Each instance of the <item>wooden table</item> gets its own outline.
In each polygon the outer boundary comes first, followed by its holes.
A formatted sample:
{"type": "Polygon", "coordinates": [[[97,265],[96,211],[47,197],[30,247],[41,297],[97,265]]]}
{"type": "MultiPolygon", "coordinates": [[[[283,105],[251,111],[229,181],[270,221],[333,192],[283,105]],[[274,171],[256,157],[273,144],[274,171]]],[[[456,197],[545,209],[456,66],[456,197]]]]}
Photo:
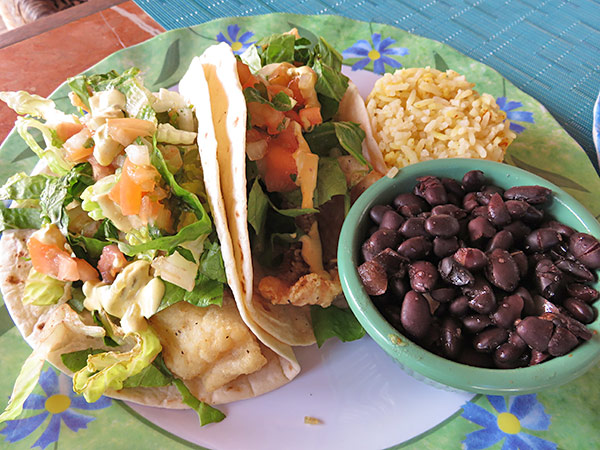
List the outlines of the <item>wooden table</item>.
{"type": "MultiPolygon", "coordinates": [[[[68,78],[81,72],[116,51],[137,44],[163,32],[164,28],[159,25],[132,1],[114,0],[91,0],[86,3],[55,14],[28,25],[0,34],[0,91],[10,91],[23,90],[46,97],[68,78]]],[[[14,125],[16,114],[0,101],[0,143],[4,140],[14,125]]]]}

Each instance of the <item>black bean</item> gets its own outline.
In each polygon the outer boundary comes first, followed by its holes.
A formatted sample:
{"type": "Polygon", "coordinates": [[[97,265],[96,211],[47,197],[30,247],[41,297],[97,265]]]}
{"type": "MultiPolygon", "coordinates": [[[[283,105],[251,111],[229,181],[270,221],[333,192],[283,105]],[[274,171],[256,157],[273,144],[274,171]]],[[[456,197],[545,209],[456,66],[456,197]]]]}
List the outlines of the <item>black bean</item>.
{"type": "Polygon", "coordinates": [[[508,344],[509,343],[522,351],[523,351],[528,347],[526,342],[521,338],[517,332],[514,329],[509,332],[508,344]]]}
{"type": "Polygon", "coordinates": [[[429,208],[426,202],[421,198],[412,193],[401,193],[394,198],[393,204],[397,211],[406,217],[411,217],[415,216],[424,211],[428,210],[429,208]]]}
{"type": "Polygon", "coordinates": [[[444,205],[439,205],[434,207],[431,211],[432,215],[437,215],[444,214],[452,216],[458,220],[463,219],[467,216],[467,212],[463,209],[455,205],[451,204],[446,204],[444,205]]]}
{"type": "Polygon", "coordinates": [[[492,324],[492,320],[490,319],[489,315],[481,314],[473,314],[462,317],[463,326],[469,333],[474,334],[478,333],[486,328],[492,324]]]}
{"type": "Polygon", "coordinates": [[[472,366],[486,368],[491,368],[495,367],[491,354],[478,352],[474,350],[471,346],[465,345],[461,354],[457,360],[460,363],[472,366]]]}
{"type": "Polygon", "coordinates": [[[531,233],[531,228],[523,223],[522,221],[517,220],[508,225],[504,227],[504,230],[511,232],[515,241],[515,244],[522,242],[525,238],[525,237],[531,233]]]}
{"type": "Polygon", "coordinates": [[[552,299],[562,291],[564,283],[564,274],[550,259],[544,258],[537,263],[535,267],[535,281],[538,289],[542,296],[548,299],[552,299]]]}
{"type": "Polygon", "coordinates": [[[434,176],[417,177],[417,183],[413,191],[415,195],[422,197],[432,206],[439,205],[447,203],[447,193],[445,188],[440,179],[434,176]]]}
{"type": "Polygon", "coordinates": [[[369,214],[372,220],[378,225],[381,223],[384,213],[393,209],[388,205],[374,205],[370,210],[369,214]]]}
{"type": "Polygon", "coordinates": [[[488,243],[486,247],[486,251],[490,252],[496,248],[500,248],[506,250],[511,249],[514,245],[514,239],[511,231],[501,230],[496,233],[488,243]]]}
{"type": "Polygon", "coordinates": [[[483,205],[482,205],[475,207],[471,212],[471,218],[479,217],[483,217],[487,219],[489,219],[487,206],[483,205]]]}
{"type": "Polygon", "coordinates": [[[568,353],[577,346],[578,342],[578,338],[565,327],[557,326],[549,342],[548,347],[548,353],[553,356],[560,356],[564,355],[568,353]]]}
{"type": "Polygon", "coordinates": [[[476,312],[483,314],[488,314],[492,312],[496,309],[496,300],[495,295],[490,285],[483,278],[476,278],[473,284],[468,286],[464,286],[462,289],[463,294],[467,296],[469,307],[476,312]]]}
{"type": "Polygon", "coordinates": [[[469,192],[464,196],[462,204],[464,210],[468,212],[470,212],[474,209],[479,206],[479,202],[477,200],[477,196],[475,192],[469,192]]]}
{"type": "Polygon", "coordinates": [[[400,231],[404,237],[409,238],[417,236],[430,236],[425,229],[425,218],[421,217],[410,217],[404,222],[400,228],[400,231]]]}
{"type": "Polygon", "coordinates": [[[517,265],[519,272],[520,278],[522,279],[526,277],[528,273],[528,268],[529,266],[527,257],[521,249],[516,251],[511,251],[511,255],[513,259],[517,265]]]}
{"type": "Polygon", "coordinates": [[[469,304],[469,300],[466,296],[462,295],[453,300],[449,305],[449,310],[450,314],[456,317],[461,317],[465,315],[470,311],[469,304]]]}
{"type": "Polygon", "coordinates": [[[590,286],[584,284],[578,283],[572,283],[567,285],[567,291],[570,296],[577,298],[587,303],[592,303],[600,297],[600,292],[590,286]]]}
{"type": "Polygon", "coordinates": [[[405,219],[399,214],[395,211],[389,210],[384,213],[380,225],[380,229],[386,229],[399,230],[400,226],[404,223],[405,219]]]}
{"type": "Polygon", "coordinates": [[[399,254],[411,260],[422,259],[429,255],[432,249],[433,245],[428,239],[423,236],[416,236],[406,240],[400,244],[397,250],[399,254]]]}
{"type": "Polygon", "coordinates": [[[454,236],[449,238],[436,237],[433,241],[433,252],[438,258],[442,258],[451,255],[459,249],[459,243],[457,237],[454,236]]]}
{"type": "Polygon", "coordinates": [[[513,292],[522,297],[524,302],[523,313],[524,316],[537,315],[534,302],[531,294],[524,286],[520,286],[513,292]]]}
{"type": "Polygon", "coordinates": [[[544,353],[547,349],[555,327],[551,321],[541,319],[540,317],[528,316],[520,321],[516,326],[516,330],[519,335],[531,348],[544,353]]]}
{"type": "Polygon", "coordinates": [[[476,271],[482,269],[486,266],[488,262],[488,258],[486,254],[481,250],[476,248],[462,247],[455,252],[453,256],[454,260],[456,261],[467,269],[471,271],[476,271]]]}
{"type": "Polygon", "coordinates": [[[487,206],[492,198],[495,194],[503,194],[503,189],[497,186],[491,185],[486,186],[480,191],[476,193],[479,204],[487,206]]]}
{"type": "Polygon", "coordinates": [[[544,217],[543,211],[537,208],[532,205],[528,205],[528,207],[524,215],[521,220],[526,223],[532,225],[537,226],[543,221],[544,217]]]}
{"type": "Polygon", "coordinates": [[[485,181],[485,177],[483,172],[479,170],[473,170],[464,174],[462,181],[462,186],[465,192],[472,192],[477,191],[484,185],[485,181]]]}
{"type": "Polygon", "coordinates": [[[365,262],[358,267],[358,272],[362,282],[368,295],[372,295],[376,296],[384,294],[387,290],[388,280],[385,270],[380,264],[372,260],[365,262]]]}
{"type": "Polygon", "coordinates": [[[447,238],[454,236],[459,232],[459,223],[457,219],[450,215],[444,214],[439,214],[437,215],[431,215],[425,222],[425,228],[427,232],[433,236],[437,236],[447,238]]]}
{"type": "Polygon", "coordinates": [[[380,264],[385,271],[388,276],[404,273],[407,265],[409,261],[391,248],[386,248],[376,255],[371,261],[374,261],[380,264]]]}
{"type": "Polygon", "coordinates": [[[488,213],[488,217],[491,223],[496,226],[501,227],[505,226],[511,222],[511,216],[500,194],[496,193],[490,197],[490,200],[487,206],[488,213]]]}
{"type": "Polygon", "coordinates": [[[539,228],[529,234],[526,238],[526,243],[530,251],[535,252],[544,252],[548,250],[556,245],[562,241],[561,235],[555,230],[551,228],[539,228]]]}
{"type": "Polygon", "coordinates": [[[392,326],[400,331],[403,327],[401,321],[401,306],[394,304],[389,304],[384,306],[382,310],[382,314],[385,318],[392,326]]]}
{"type": "Polygon", "coordinates": [[[587,341],[593,337],[593,333],[582,323],[572,317],[562,313],[560,311],[555,313],[545,313],[540,316],[543,319],[549,320],[553,323],[558,326],[564,326],[576,336],[580,339],[587,341]]]}
{"type": "Polygon", "coordinates": [[[442,303],[447,303],[453,300],[457,295],[457,290],[452,287],[444,287],[442,288],[435,289],[430,292],[431,297],[436,301],[442,303]]]}
{"type": "Polygon", "coordinates": [[[459,321],[452,317],[447,317],[442,321],[440,337],[443,354],[448,358],[452,359],[456,359],[462,351],[463,339],[462,329],[459,321]]]}
{"type": "Polygon", "coordinates": [[[501,327],[508,329],[512,327],[515,321],[521,317],[524,304],[523,298],[517,294],[513,294],[502,300],[498,306],[498,309],[492,314],[492,319],[495,324],[501,327]]]}
{"type": "Polygon", "coordinates": [[[474,277],[467,269],[460,264],[452,257],[448,256],[441,260],[438,265],[438,270],[443,280],[455,286],[464,286],[473,283],[474,277]]]}
{"type": "Polygon", "coordinates": [[[600,242],[594,237],[586,233],[575,233],[569,237],[569,249],[575,257],[578,260],[590,269],[600,269],[600,242]]]}
{"type": "Polygon", "coordinates": [[[575,319],[584,324],[588,324],[592,322],[595,318],[595,314],[593,308],[589,305],[583,301],[573,297],[567,297],[563,302],[563,306],[575,319]]]}
{"type": "Polygon", "coordinates": [[[483,239],[488,239],[492,237],[496,232],[496,230],[490,222],[484,217],[479,216],[473,219],[468,222],[468,229],[469,235],[471,240],[475,242],[481,241],[483,239]]]}
{"type": "Polygon", "coordinates": [[[401,237],[399,232],[392,230],[378,230],[370,236],[365,242],[362,247],[363,260],[368,261],[384,249],[389,248],[396,248],[401,237]]]}
{"type": "Polygon", "coordinates": [[[513,292],[517,287],[520,279],[519,268],[508,251],[496,247],[488,256],[488,264],[486,268],[486,277],[493,285],[508,292],[513,292]]]}
{"type": "Polygon", "coordinates": [[[424,338],[428,333],[431,326],[432,318],[427,300],[419,293],[413,290],[411,290],[405,295],[401,311],[401,323],[408,334],[413,337],[419,339],[424,338]]]}
{"type": "Polygon", "coordinates": [[[524,217],[530,205],[526,202],[521,200],[508,200],[504,202],[510,216],[512,220],[520,219],[524,217]]]}
{"type": "Polygon", "coordinates": [[[465,191],[460,183],[454,179],[446,177],[441,177],[440,179],[445,189],[448,194],[454,194],[457,198],[461,199],[465,195],[465,191]]]}
{"type": "Polygon", "coordinates": [[[422,261],[417,261],[409,265],[408,271],[410,284],[413,290],[419,292],[427,292],[432,290],[436,285],[438,278],[438,273],[434,265],[430,262],[421,260],[422,261]]]}
{"type": "Polygon", "coordinates": [[[545,352],[541,352],[534,349],[532,349],[531,352],[531,358],[529,364],[530,366],[539,364],[545,361],[550,357],[549,353],[545,352]]]}
{"type": "Polygon", "coordinates": [[[576,232],[574,229],[567,225],[560,222],[554,220],[550,220],[545,226],[546,227],[554,229],[562,235],[564,239],[566,239],[576,232]]]}
{"type": "Polygon", "coordinates": [[[555,264],[558,268],[564,272],[569,274],[579,281],[584,281],[591,282],[595,281],[595,277],[593,273],[589,270],[581,263],[577,261],[573,260],[565,259],[561,258],[561,259],[556,260],[555,264]]]}
{"type": "Polygon", "coordinates": [[[404,275],[400,276],[393,276],[389,279],[388,284],[389,291],[399,299],[403,299],[405,295],[408,291],[408,287],[407,282],[403,279],[404,275]]]}
{"type": "Polygon", "coordinates": [[[523,348],[520,348],[509,342],[501,344],[494,353],[494,360],[502,364],[506,364],[516,362],[522,354],[524,350],[523,348]]]}
{"type": "Polygon", "coordinates": [[[542,204],[546,202],[552,193],[550,189],[540,186],[517,186],[507,189],[504,193],[504,198],[508,200],[523,200],[531,204],[542,204]]]}
{"type": "Polygon", "coordinates": [[[491,327],[484,330],[479,333],[474,337],[473,342],[474,348],[478,351],[482,352],[489,353],[493,352],[498,346],[505,342],[508,338],[508,331],[502,328],[495,327],[491,327]]]}

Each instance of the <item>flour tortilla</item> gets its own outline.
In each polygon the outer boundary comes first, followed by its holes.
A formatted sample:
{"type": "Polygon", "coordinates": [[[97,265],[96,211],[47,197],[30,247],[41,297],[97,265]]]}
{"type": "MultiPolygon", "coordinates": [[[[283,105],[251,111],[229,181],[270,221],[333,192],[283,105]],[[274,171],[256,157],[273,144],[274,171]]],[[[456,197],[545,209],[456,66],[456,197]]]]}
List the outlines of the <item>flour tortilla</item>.
{"type": "MultiPolygon", "coordinates": [[[[266,321],[260,321],[261,316],[253,312],[254,287],[253,282],[253,269],[247,225],[246,170],[245,158],[246,104],[237,73],[237,62],[229,44],[221,43],[210,47],[197,59],[202,68],[208,84],[212,117],[217,145],[216,153],[220,178],[220,190],[223,194],[224,205],[229,234],[233,247],[233,257],[236,264],[238,277],[231,287],[241,315],[247,325],[263,344],[280,356],[284,373],[291,377],[298,373],[300,368],[290,344],[279,338],[279,334],[273,332],[266,321]]],[[[180,90],[184,96],[189,95],[185,88],[180,90]]]]}
{"type": "MultiPolygon", "coordinates": [[[[72,372],[62,363],[61,354],[90,348],[121,351],[129,348],[110,348],[103,346],[104,329],[95,325],[89,312],[78,314],[65,303],[48,306],[24,305],[22,301],[26,279],[31,268],[26,243],[33,230],[4,231],[0,240],[0,286],[5,304],[18,329],[31,347],[48,349],[46,359],[65,374],[72,376],[72,372]]],[[[212,112],[204,68],[195,58],[180,85],[181,93],[194,108],[199,124],[198,142],[203,170],[205,187],[217,233],[219,237],[227,278],[240,313],[244,321],[255,335],[264,333],[249,319],[240,299],[247,289],[238,272],[233,242],[239,242],[230,236],[221,187],[216,135],[212,123],[212,112]]],[[[291,348],[268,336],[259,336],[261,352],[266,360],[264,366],[253,373],[243,374],[213,391],[208,391],[198,377],[184,381],[192,393],[199,399],[210,404],[221,404],[257,396],[275,389],[289,382],[299,373],[300,368],[291,348]]],[[[190,408],[181,402],[181,395],[175,386],[127,388],[119,391],[109,390],[105,394],[112,397],[151,406],[180,409],[190,408]]],[[[45,166],[41,161],[33,173],[45,172],[45,166]]],[[[226,289],[224,302],[232,294],[226,289]]]]}
{"type": "MultiPolygon", "coordinates": [[[[262,270],[255,258],[255,263],[246,255],[251,255],[251,248],[248,226],[248,207],[246,169],[246,101],[238,78],[236,59],[230,46],[222,43],[206,50],[202,57],[205,67],[213,108],[213,120],[217,137],[222,191],[224,196],[229,227],[233,241],[237,246],[235,250],[236,260],[245,288],[243,307],[250,327],[261,340],[266,336],[291,346],[307,346],[316,342],[312,327],[309,306],[298,307],[290,304],[273,305],[258,294],[257,283],[261,278],[262,270]]],[[[377,169],[385,173],[385,165],[377,144],[373,138],[365,105],[355,85],[350,82],[350,87],[340,103],[339,120],[349,120],[359,123],[368,137],[363,144],[363,153],[369,162],[377,169]]]]}

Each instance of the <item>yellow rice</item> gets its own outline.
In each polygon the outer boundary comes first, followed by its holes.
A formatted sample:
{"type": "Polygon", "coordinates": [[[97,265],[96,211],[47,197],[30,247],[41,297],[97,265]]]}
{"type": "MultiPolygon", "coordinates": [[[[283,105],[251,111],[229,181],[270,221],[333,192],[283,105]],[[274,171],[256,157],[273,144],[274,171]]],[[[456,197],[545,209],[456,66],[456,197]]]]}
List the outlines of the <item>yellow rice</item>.
{"type": "Polygon", "coordinates": [[[387,73],[377,81],[367,100],[367,107],[375,138],[389,167],[401,167],[425,160],[454,157],[487,159],[497,161],[503,160],[506,149],[516,136],[509,128],[509,122],[490,94],[479,95],[473,88],[475,84],[468,82],[465,77],[451,70],[444,72],[429,68],[400,69],[393,74],[387,73]]]}

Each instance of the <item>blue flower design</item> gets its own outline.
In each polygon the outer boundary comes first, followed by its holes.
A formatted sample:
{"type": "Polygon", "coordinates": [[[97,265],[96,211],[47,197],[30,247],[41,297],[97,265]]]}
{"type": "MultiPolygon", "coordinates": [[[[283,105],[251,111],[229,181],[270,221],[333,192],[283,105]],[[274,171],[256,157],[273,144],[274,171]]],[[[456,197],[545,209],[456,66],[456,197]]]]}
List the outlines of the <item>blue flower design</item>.
{"type": "Polygon", "coordinates": [[[346,59],[351,58],[362,58],[351,67],[353,71],[364,69],[372,60],[375,73],[384,74],[386,64],[396,69],[402,67],[402,64],[386,55],[394,55],[403,56],[409,53],[408,49],[401,47],[390,48],[396,41],[389,37],[382,40],[380,33],[373,33],[371,37],[372,44],[365,40],[359,40],[353,45],[342,52],[342,56],[346,59]]]}
{"type": "Polygon", "coordinates": [[[240,31],[240,27],[236,24],[227,26],[227,34],[229,38],[225,37],[221,31],[216,37],[218,42],[225,42],[231,46],[234,54],[242,54],[248,47],[257,41],[248,42],[255,34],[249,31],[243,33],[238,39],[238,34],[240,31]]]}
{"type": "Polygon", "coordinates": [[[516,111],[514,110],[523,106],[522,102],[512,101],[507,101],[507,97],[500,97],[495,100],[501,110],[506,112],[507,117],[510,121],[510,129],[516,133],[520,133],[526,129],[525,127],[514,122],[521,122],[534,123],[533,113],[525,111],[516,111]]]}
{"type": "Polygon", "coordinates": [[[497,412],[497,415],[471,402],[467,402],[463,407],[462,417],[484,428],[468,433],[463,443],[466,450],[476,450],[488,448],[505,438],[502,450],[532,449],[543,450],[557,449],[556,444],[533,435],[522,432],[521,429],[538,430],[547,430],[550,425],[550,416],[544,412],[544,407],[536,398],[536,394],[508,397],[508,410],[505,398],[501,396],[486,396],[489,402],[497,412]]]}
{"type": "Polygon", "coordinates": [[[91,410],[96,410],[105,408],[111,405],[111,400],[106,397],[102,397],[94,403],[87,403],[84,398],[75,394],[71,387],[66,395],[60,391],[67,391],[59,386],[59,378],[53,369],[49,368],[40,375],[39,383],[46,396],[33,393],[28,397],[24,404],[24,410],[44,410],[40,413],[21,419],[7,421],[6,426],[0,433],[4,435],[7,442],[16,442],[23,439],[31,434],[50,416],[50,420],[46,428],[37,441],[33,444],[32,448],[39,446],[42,450],[53,443],[58,441],[62,421],[74,432],[86,428],[88,423],[96,418],[78,413],[72,409],[91,410]]]}

